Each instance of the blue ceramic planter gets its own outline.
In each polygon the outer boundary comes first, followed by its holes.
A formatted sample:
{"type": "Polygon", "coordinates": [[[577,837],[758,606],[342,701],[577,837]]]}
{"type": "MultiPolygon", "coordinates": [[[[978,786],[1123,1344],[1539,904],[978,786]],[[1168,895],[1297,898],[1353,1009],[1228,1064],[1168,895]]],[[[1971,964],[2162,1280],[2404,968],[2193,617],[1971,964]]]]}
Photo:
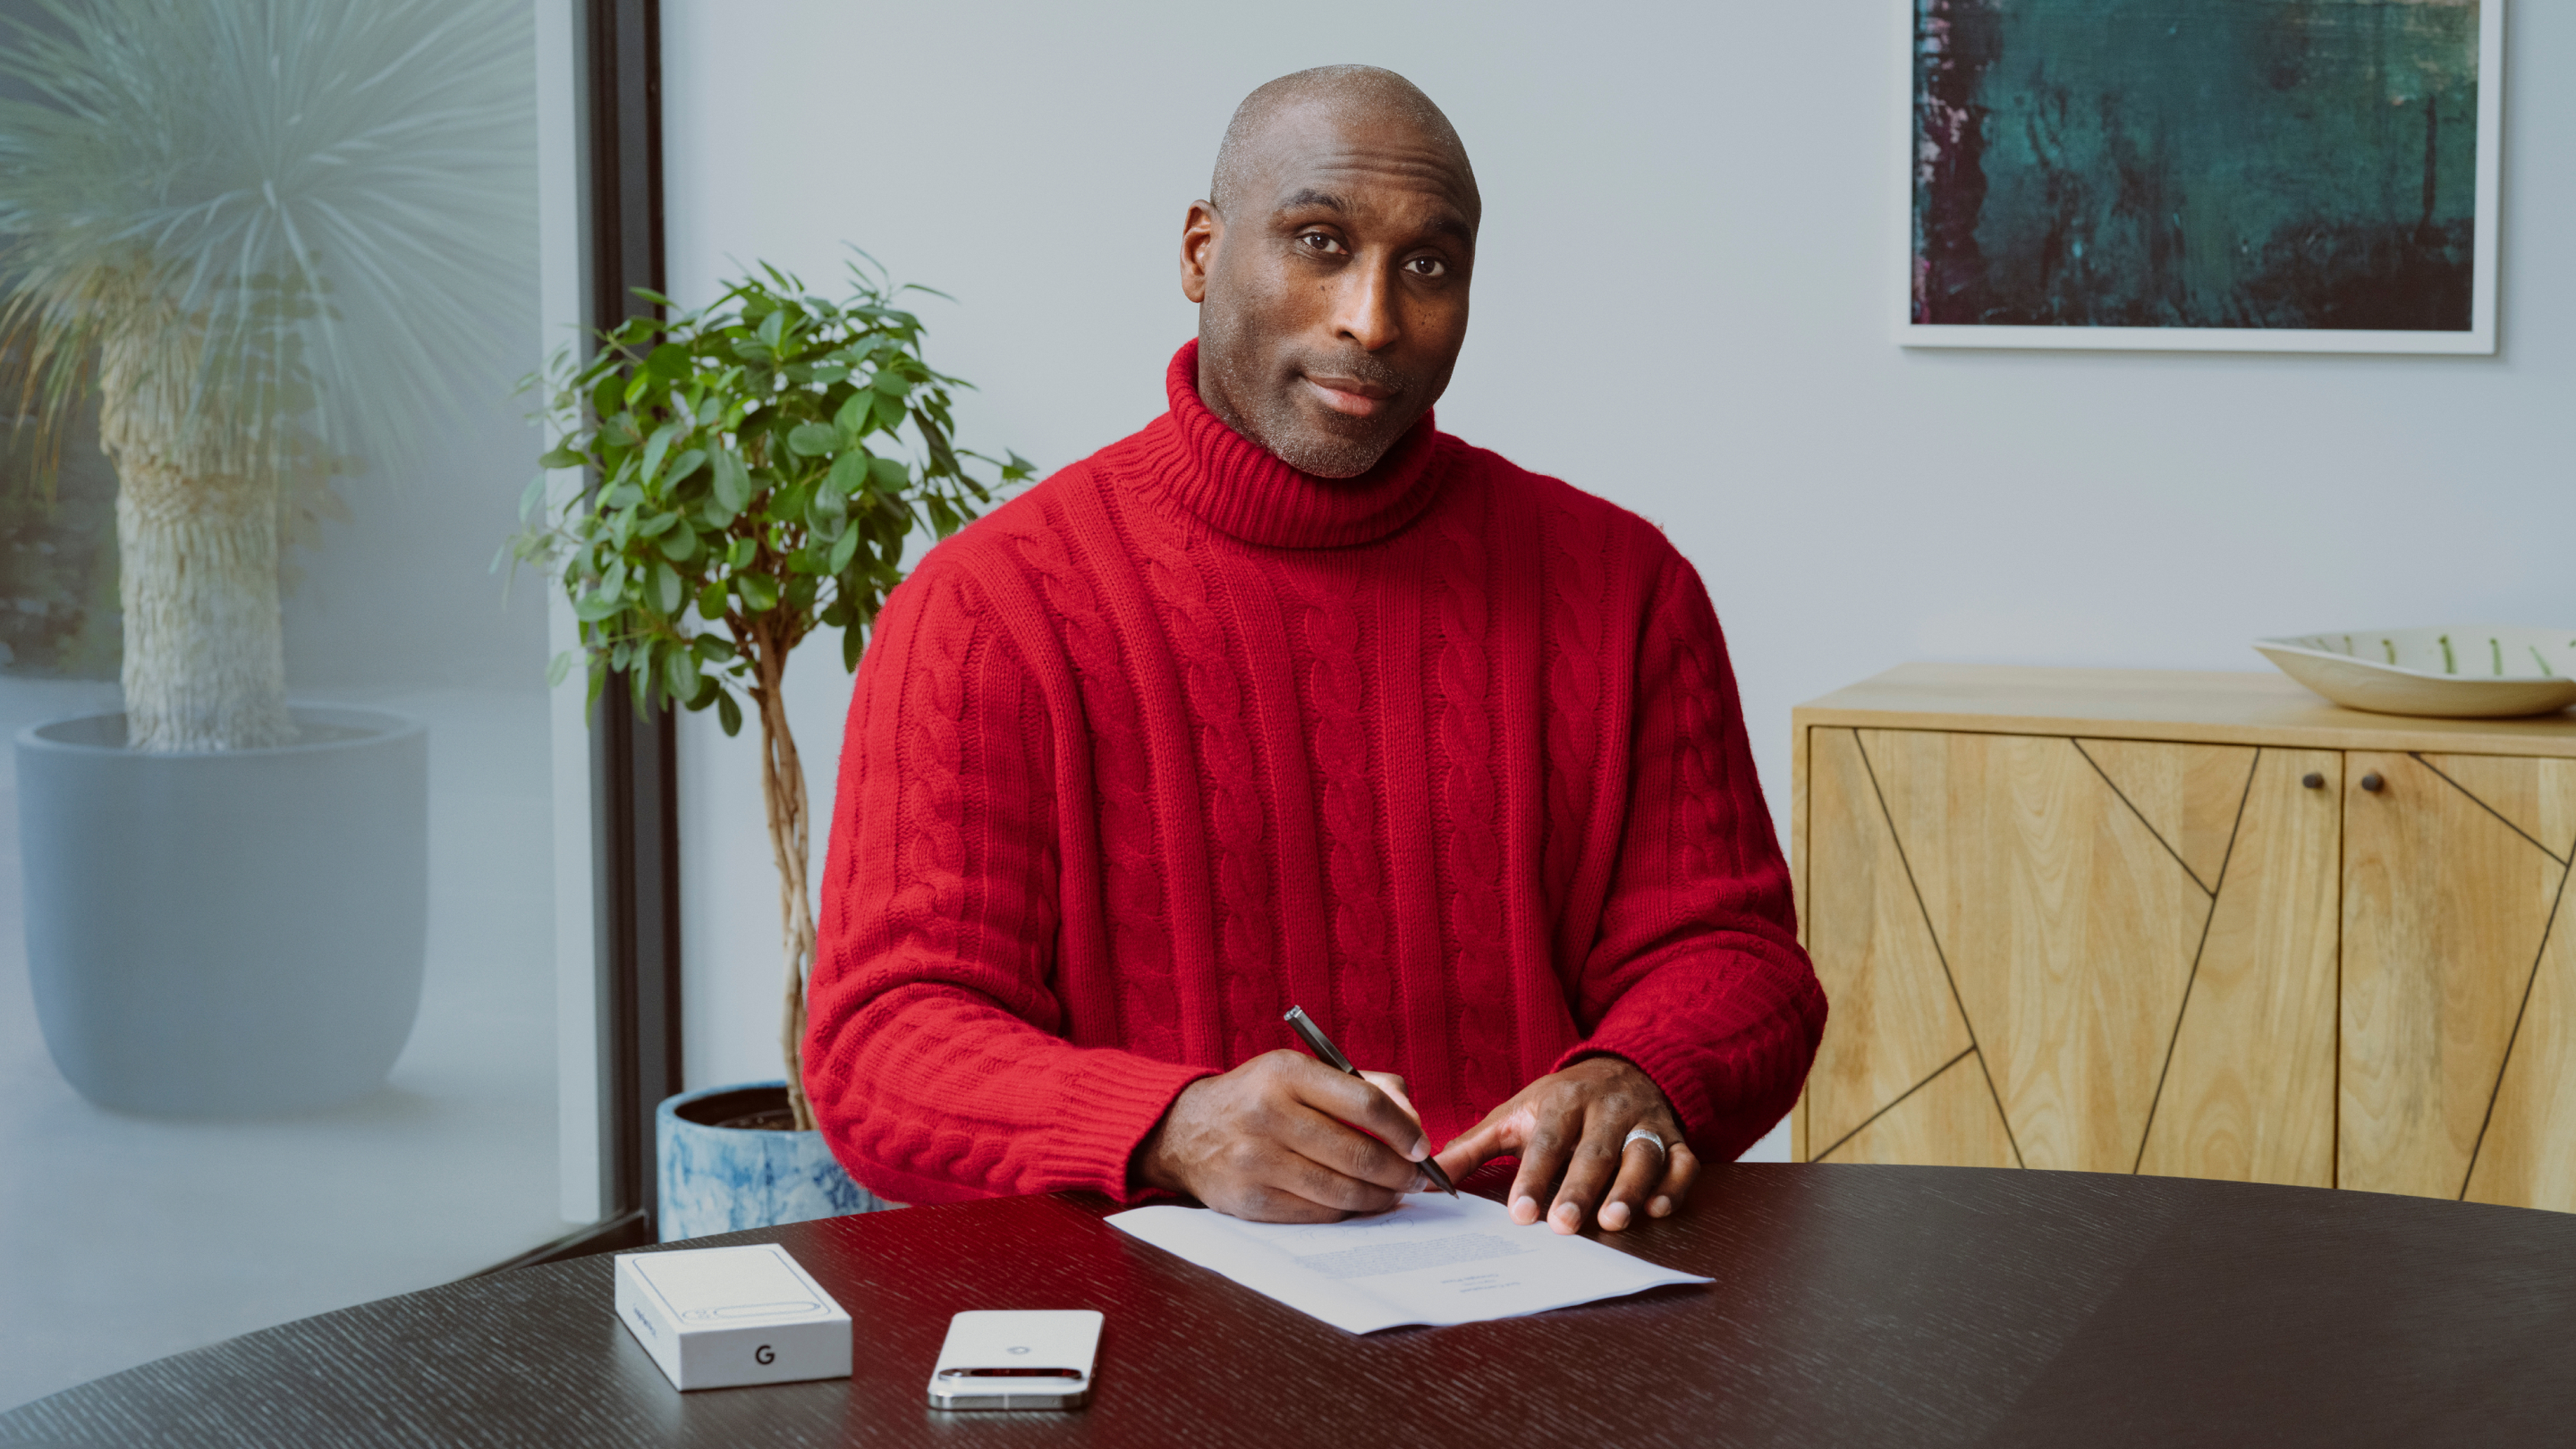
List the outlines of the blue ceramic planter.
{"type": "Polygon", "coordinates": [[[723,1127],[717,1123],[784,1106],[783,1081],[715,1087],[668,1098],[659,1105],[656,1124],[659,1173],[659,1238],[668,1241],[897,1207],[854,1183],[829,1152],[820,1133],[723,1127]]]}

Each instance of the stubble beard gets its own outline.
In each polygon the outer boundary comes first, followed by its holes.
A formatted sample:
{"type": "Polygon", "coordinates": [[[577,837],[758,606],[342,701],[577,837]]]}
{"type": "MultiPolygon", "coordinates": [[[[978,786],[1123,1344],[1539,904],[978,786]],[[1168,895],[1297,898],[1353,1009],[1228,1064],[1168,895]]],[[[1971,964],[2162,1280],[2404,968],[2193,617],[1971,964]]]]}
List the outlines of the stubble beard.
{"type": "MultiPolygon", "coordinates": [[[[1281,387],[1242,361],[1246,349],[1239,345],[1229,318],[1203,314],[1201,352],[1216,387],[1201,386],[1202,402],[1223,422],[1301,472],[1327,479],[1348,479],[1369,472],[1410,426],[1413,419],[1381,437],[1382,422],[1352,419],[1352,425],[1367,431],[1355,437],[1314,425],[1294,394],[1295,380],[1281,387]]],[[[1361,354],[1333,362],[1330,371],[1397,390],[1397,399],[1412,388],[1409,380],[1373,357],[1361,354]]]]}

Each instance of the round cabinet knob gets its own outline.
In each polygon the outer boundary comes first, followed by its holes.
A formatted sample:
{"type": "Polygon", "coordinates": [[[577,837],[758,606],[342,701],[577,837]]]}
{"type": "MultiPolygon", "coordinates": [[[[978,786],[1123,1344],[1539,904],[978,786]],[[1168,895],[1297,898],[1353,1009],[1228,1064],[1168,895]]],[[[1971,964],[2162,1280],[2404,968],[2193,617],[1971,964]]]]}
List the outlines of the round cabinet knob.
{"type": "Polygon", "coordinates": [[[2360,782],[2361,786],[2367,792],[2378,793],[2384,790],[2385,786],[2384,778],[2376,772],[2365,773],[2360,782]]]}
{"type": "Polygon", "coordinates": [[[2305,788],[2313,790],[2323,789],[2325,780],[2321,773],[2312,771],[2302,777],[2301,783],[2305,788]]]}

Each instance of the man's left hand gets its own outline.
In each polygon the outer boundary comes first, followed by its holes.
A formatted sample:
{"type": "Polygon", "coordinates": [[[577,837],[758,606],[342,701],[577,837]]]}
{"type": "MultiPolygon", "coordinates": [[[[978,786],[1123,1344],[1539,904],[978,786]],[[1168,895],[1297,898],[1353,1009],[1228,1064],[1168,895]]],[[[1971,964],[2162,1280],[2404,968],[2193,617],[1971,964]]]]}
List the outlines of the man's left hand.
{"type": "Polygon", "coordinates": [[[1537,1222],[1542,1196],[1555,1189],[1547,1220],[1558,1233],[1576,1233],[1598,1203],[1597,1222],[1608,1231],[1629,1227],[1640,1207],[1651,1216],[1668,1216],[1682,1205],[1700,1169],[1662,1092],[1644,1072],[1623,1058],[1603,1056],[1585,1059],[1536,1080],[1436,1155],[1453,1181],[1498,1155],[1517,1154],[1520,1165],[1507,1202],[1516,1222],[1537,1222]],[[1663,1155],[1642,1141],[1622,1147],[1630,1130],[1643,1125],[1667,1144],[1663,1155]]]}

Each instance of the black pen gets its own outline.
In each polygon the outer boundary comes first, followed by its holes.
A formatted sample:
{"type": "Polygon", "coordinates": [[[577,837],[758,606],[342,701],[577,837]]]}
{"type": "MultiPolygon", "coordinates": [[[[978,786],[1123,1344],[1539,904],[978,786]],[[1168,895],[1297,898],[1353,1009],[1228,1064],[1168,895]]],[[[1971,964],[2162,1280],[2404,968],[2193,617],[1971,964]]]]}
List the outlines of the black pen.
{"type": "MultiPolygon", "coordinates": [[[[1292,1006],[1285,1015],[1286,1022],[1315,1056],[1327,1066],[1356,1078],[1363,1076],[1299,1006],[1292,1006]]],[[[1427,1155],[1419,1165],[1433,1184],[1453,1197],[1457,1196],[1457,1190],[1433,1157],[1427,1155]]]]}

